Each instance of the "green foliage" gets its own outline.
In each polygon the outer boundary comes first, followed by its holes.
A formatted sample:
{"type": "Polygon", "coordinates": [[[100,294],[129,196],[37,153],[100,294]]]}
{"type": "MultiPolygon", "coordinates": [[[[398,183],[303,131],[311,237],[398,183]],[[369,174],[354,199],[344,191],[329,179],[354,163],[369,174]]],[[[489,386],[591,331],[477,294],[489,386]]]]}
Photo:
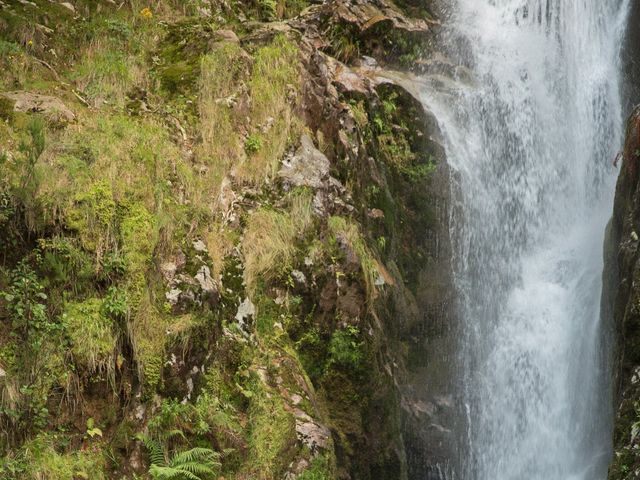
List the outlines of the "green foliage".
{"type": "Polygon", "coordinates": [[[87,427],[86,431],[86,435],[90,438],[98,437],[102,437],[103,436],[103,432],[102,431],[99,427],[95,426],[95,421],[91,416],[88,420],[87,418],[86,427],[87,427]]]}
{"type": "Polygon", "coordinates": [[[150,437],[142,435],[141,438],[149,453],[150,460],[151,464],[149,469],[149,473],[154,480],[204,480],[213,479],[220,467],[220,454],[208,448],[197,447],[182,451],[176,451],[169,455],[167,448],[160,442],[150,437]]]}
{"type": "Polygon", "coordinates": [[[245,142],[245,150],[248,155],[252,154],[256,152],[260,149],[262,145],[262,141],[260,137],[254,134],[248,137],[245,142]]]}
{"type": "Polygon", "coordinates": [[[326,353],[326,341],[323,340],[317,327],[313,326],[306,328],[304,332],[295,344],[296,349],[306,372],[312,380],[317,381],[321,376],[324,370],[324,357],[326,353]]]}
{"type": "Polygon", "coordinates": [[[112,319],[116,321],[124,321],[129,315],[129,308],[128,295],[125,289],[112,286],[108,290],[101,306],[101,313],[104,317],[112,319]]]}
{"type": "Polygon", "coordinates": [[[357,28],[348,24],[337,23],[329,32],[329,40],[334,56],[341,61],[345,63],[348,63],[360,56],[361,46],[357,28]]]}
{"type": "Polygon", "coordinates": [[[276,0],[257,0],[260,7],[261,13],[261,17],[269,21],[275,20],[277,16],[277,8],[278,4],[277,4],[276,0]]]}
{"type": "Polygon", "coordinates": [[[355,371],[361,370],[364,359],[363,342],[359,339],[360,333],[357,327],[353,326],[348,326],[345,328],[337,330],[333,333],[330,341],[328,350],[329,354],[329,362],[338,366],[355,371]]]}
{"type": "Polygon", "coordinates": [[[49,288],[55,288],[61,291],[71,291],[78,294],[86,289],[91,283],[94,278],[94,272],[93,258],[85,251],[78,246],[78,242],[71,237],[39,238],[38,243],[39,260],[38,269],[49,288]]]}
{"type": "Polygon", "coordinates": [[[44,287],[34,271],[26,261],[21,261],[12,273],[10,286],[4,291],[0,292],[0,296],[6,303],[6,309],[9,313],[13,330],[18,337],[33,349],[38,350],[45,336],[57,328],[57,324],[49,320],[46,306],[47,296],[44,292],[44,287]]]}
{"type": "Polygon", "coordinates": [[[81,479],[102,480],[106,479],[104,459],[99,451],[91,450],[64,452],[64,439],[56,434],[47,434],[43,433],[26,443],[21,450],[11,457],[4,459],[0,464],[0,478],[15,480],[31,480],[35,479],[50,480],[72,480],[81,479]]]}
{"type": "Polygon", "coordinates": [[[175,453],[166,464],[160,465],[153,463],[150,467],[149,472],[152,478],[158,480],[204,480],[213,478],[220,466],[219,459],[220,455],[212,450],[207,448],[197,447],[186,451],[175,453]]]}

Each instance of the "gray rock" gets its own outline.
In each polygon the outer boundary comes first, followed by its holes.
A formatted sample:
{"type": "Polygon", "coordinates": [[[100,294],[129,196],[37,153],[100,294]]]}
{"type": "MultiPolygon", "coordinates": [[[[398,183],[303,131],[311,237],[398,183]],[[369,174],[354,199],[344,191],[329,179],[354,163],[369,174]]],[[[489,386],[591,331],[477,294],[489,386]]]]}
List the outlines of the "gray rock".
{"type": "Polygon", "coordinates": [[[311,138],[307,135],[302,135],[301,140],[301,144],[293,156],[283,161],[283,165],[278,174],[285,182],[293,186],[306,186],[314,188],[321,188],[324,180],[328,177],[329,173],[330,163],[326,156],[315,147],[311,138]]]}
{"type": "Polygon", "coordinates": [[[304,273],[298,270],[293,270],[291,273],[292,278],[298,283],[303,285],[306,284],[306,277],[304,273]]]}
{"type": "Polygon", "coordinates": [[[202,240],[201,241],[200,239],[193,242],[193,247],[196,251],[197,252],[202,253],[207,252],[207,248],[205,244],[202,240]]]}
{"type": "Polygon", "coordinates": [[[183,291],[177,288],[172,288],[171,290],[165,293],[165,296],[167,300],[172,307],[178,304],[179,299],[182,292],[183,291]]]}
{"type": "Polygon", "coordinates": [[[19,91],[17,92],[7,92],[0,95],[14,102],[14,111],[28,113],[42,113],[47,120],[53,123],[64,124],[74,121],[76,117],[74,113],[58,98],[29,92],[19,91]]]}
{"type": "Polygon", "coordinates": [[[251,317],[255,315],[256,310],[254,305],[249,298],[245,298],[245,299],[239,306],[235,318],[239,322],[240,327],[244,329],[246,325],[246,321],[251,317]]]}
{"type": "Polygon", "coordinates": [[[198,271],[195,276],[195,278],[198,283],[203,291],[208,294],[216,291],[215,283],[211,275],[209,267],[203,264],[198,271]]]}
{"type": "Polygon", "coordinates": [[[296,418],[296,430],[298,438],[314,455],[320,450],[328,448],[331,431],[326,427],[315,421],[311,417],[301,410],[297,409],[293,412],[296,418]]]}

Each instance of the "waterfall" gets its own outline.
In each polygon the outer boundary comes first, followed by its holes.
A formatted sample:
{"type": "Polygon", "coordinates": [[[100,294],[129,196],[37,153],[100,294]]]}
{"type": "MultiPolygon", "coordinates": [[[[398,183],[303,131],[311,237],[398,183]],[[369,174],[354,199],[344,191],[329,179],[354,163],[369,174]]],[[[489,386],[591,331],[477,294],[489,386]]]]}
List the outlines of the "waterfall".
{"type": "Polygon", "coordinates": [[[611,453],[610,378],[606,329],[599,317],[604,229],[611,212],[616,171],[612,163],[621,142],[622,120],[619,86],[619,51],[629,0],[457,0],[444,44],[458,64],[454,82],[443,80],[442,75],[427,75],[424,102],[438,118],[455,178],[452,233],[455,243],[455,270],[460,322],[458,410],[465,419],[457,433],[460,448],[455,477],[464,480],[604,480],[611,453]]]}

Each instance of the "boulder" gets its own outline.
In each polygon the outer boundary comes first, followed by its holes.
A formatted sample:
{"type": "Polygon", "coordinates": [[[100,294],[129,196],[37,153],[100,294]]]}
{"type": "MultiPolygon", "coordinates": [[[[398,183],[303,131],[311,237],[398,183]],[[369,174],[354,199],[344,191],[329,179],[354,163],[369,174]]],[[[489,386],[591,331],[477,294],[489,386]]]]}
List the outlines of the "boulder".
{"type": "Polygon", "coordinates": [[[74,121],[76,116],[61,100],[56,97],[21,91],[15,92],[8,92],[0,94],[0,96],[7,99],[12,102],[14,111],[26,113],[41,113],[50,122],[55,124],[64,125],[74,121]]]}

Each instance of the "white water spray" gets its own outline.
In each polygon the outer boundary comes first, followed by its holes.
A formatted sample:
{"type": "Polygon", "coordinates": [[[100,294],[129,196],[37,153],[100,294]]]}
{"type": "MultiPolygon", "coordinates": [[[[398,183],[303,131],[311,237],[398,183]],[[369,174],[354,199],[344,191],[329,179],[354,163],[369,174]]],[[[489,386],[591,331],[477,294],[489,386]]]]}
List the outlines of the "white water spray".
{"type": "Polygon", "coordinates": [[[449,161],[457,175],[456,197],[461,206],[455,209],[452,230],[456,246],[456,280],[460,301],[461,415],[468,411],[457,477],[467,480],[604,480],[610,455],[610,389],[602,327],[599,316],[604,228],[611,211],[615,171],[611,164],[621,140],[622,127],[618,59],[628,0],[458,0],[451,43],[467,47],[451,48],[451,54],[468,61],[472,80],[444,89],[426,89],[424,101],[434,111],[444,135],[449,161]]]}

